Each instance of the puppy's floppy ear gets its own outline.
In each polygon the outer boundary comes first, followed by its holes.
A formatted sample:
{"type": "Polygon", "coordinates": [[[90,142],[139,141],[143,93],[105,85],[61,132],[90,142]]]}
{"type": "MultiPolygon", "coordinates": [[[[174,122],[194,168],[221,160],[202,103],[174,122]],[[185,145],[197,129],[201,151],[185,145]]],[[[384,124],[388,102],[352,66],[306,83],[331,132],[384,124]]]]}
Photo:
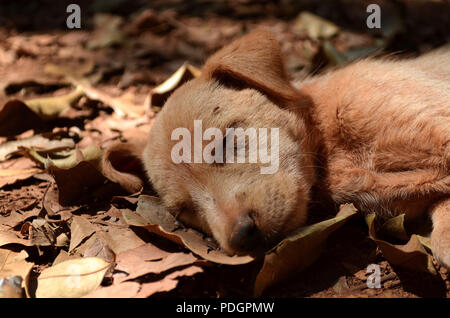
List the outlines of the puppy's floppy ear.
{"type": "Polygon", "coordinates": [[[202,75],[208,79],[214,79],[227,82],[231,81],[253,87],[260,90],[270,96],[286,101],[291,101],[299,99],[299,94],[291,85],[285,70],[283,58],[279,44],[272,33],[263,30],[259,30],[246,35],[230,44],[217,52],[208,59],[202,71],[202,75]]]}
{"type": "Polygon", "coordinates": [[[121,185],[124,189],[130,193],[135,193],[143,189],[146,179],[142,161],[142,153],[145,145],[145,141],[133,141],[135,142],[121,143],[117,143],[110,146],[105,150],[102,159],[102,172],[108,179],[121,185]]]}

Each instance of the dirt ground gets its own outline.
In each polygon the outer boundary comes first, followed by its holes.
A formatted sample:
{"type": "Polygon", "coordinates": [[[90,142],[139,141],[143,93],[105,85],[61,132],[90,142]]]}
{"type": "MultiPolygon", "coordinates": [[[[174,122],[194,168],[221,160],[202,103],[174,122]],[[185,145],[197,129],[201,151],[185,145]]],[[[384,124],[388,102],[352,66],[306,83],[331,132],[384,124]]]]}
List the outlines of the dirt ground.
{"type": "MultiPolygon", "coordinates": [[[[117,256],[119,267],[126,268],[126,263],[120,263],[120,254],[149,242],[165,252],[151,261],[159,262],[172,253],[187,255],[188,250],[143,228],[131,227],[124,220],[122,211],[136,211],[137,195],[131,195],[97,172],[79,165],[79,151],[71,153],[77,160],[79,170],[71,170],[70,177],[79,180],[72,184],[60,168],[49,169],[48,157],[57,160],[68,156],[56,152],[62,149],[83,149],[91,145],[104,149],[115,142],[144,138],[169,92],[149,99],[150,91],[169,78],[184,62],[199,68],[210,54],[241,35],[262,26],[275,34],[286,57],[286,67],[293,80],[319,73],[369,55],[396,55],[415,56],[450,42],[450,4],[445,1],[262,1],[240,0],[219,1],[199,0],[185,2],[176,0],[134,1],[77,1],[81,9],[81,29],[69,30],[66,25],[66,6],[73,1],[5,1],[0,5],[0,231],[14,233],[14,239],[0,237],[0,261],[2,248],[9,254],[26,250],[27,258],[20,261],[27,264],[28,287],[32,297],[36,292],[37,278],[45,270],[58,263],[55,259],[84,255],[95,245],[94,235],[101,232],[97,239],[107,244],[117,256]],[[13,107],[27,107],[21,102],[44,97],[69,96],[77,82],[88,78],[91,84],[84,91],[84,95],[70,100],[70,107],[42,113],[5,111],[8,100],[20,100],[13,107]],[[22,141],[37,136],[59,141],[57,146],[37,144],[47,151],[38,157],[26,143],[13,151],[8,150],[12,141],[22,141]],[[382,8],[382,29],[369,30],[366,25],[367,3],[378,2],[382,8]],[[75,244],[74,220],[84,224],[78,217],[89,221],[75,244]],[[303,12],[313,13],[313,22],[305,23],[303,12]],[[94,175],[99,181],[94,185],[85,183],[85,179],[94,175]],[[48,72],[49,65],[59,65],[55,72],[48,72]],[[115,233],[124,239],[114,238],[115,233]],[[66,241],[61,243],[63,233],[66,241]]],[[[450,297],[450,274],[433,260],[436,274],[409,270],[390,264],[368,233],[368,228],[362,217],[355,217],[329,236],[320,258],[305,270],[264,291],[265,297],[450,297]],[[366,267],[376,263],[381,271],[381,288],[368,288],[366,267]]],[[[160,270],[147,269],[126,285],[129,296],[147,290],[143,295],[157,297],[251,297],[253,282],[262,262],[234,266],[215,264],[192,259],[171,267],[163,264],[160,270]]],[[[121,279],[119,270],[103,279],[102,286],[115,286],[112,281],[121,279]]],[[[8,255],[0,265],[0,276],[7,262],[8,255]]]]}

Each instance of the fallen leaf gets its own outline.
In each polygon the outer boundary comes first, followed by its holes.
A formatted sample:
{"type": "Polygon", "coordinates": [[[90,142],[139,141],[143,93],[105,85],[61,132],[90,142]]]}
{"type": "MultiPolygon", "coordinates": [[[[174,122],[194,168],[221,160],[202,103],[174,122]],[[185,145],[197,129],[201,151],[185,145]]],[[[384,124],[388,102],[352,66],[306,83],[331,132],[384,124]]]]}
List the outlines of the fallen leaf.
{"type": "Polygon", "coordinates": [[[144,241],[138,237],[135,233],[128,228],[110,227],[106,233],[102,233],[102,238],[105,243],[117,254],[127,250],[132,249],[144,244],[144,241]]]}
{"type": "Polygon", "coordinates": [[[58,187],[58,196],[59,204],[66,206],[70,206],[81,201],[85,201],[93,199],[99,200],[102,198],[104,199],[115,194],[124,194],[122,188],[117,184],[111,182],[102,175],[95,166],[90,163],[85,161],[81,161],[72,168],[64,169],[59,168],[51,164],[47,169],[54,178],[58,187]]]}
{"type": "Polygon", "coordinates": [[[90,80],[73,75],[73,71],[52,64],[48,64],[46,70],[54,74],[62,75],[78,89],[90,99],[100,101],[106,105],[109,105],[118,115],[122,117],[126,116],[139,117],[143,115],[147,112],[147,116],[152,116],[151,112],[148,112],[143,105],[138,105],[133,102],[134,98],[133,94],[125,94],[119,97],[113,97],[92,86],[90,80]]]}
{"type": "Polygon", "coordinates": [[[40,151],[32,147],[28,152],[30,157],[44,166],[48,166],[50,165],[62,169],[67,169],[75,167],[80,161],[95,163],[100,161],[103,152],[100,148],[94,145],[92,145],[82,149],[76,149],[65,152],[63,158],[55,159],[49,158],[47,152],[47,157],[43,157],[40,153],[45,151],[40,151]]]}
{"type": "Polygon", "coordinates": [[[388,219],[382,226],[377,234],[381,237],[386,237],[402,241],[408,241],[409,237],[404,227],[405,215],[406,214],[402,214],[395,217],[388,219]]]}
{"type": "Polygon", "coordinates": [[[0,161],[6,160],[8,156],[17,152],[21,148],[32,148],[49,152],[70,148],[74,148],[75,144],[73,140],[69,138],[55,139],[49,139],[44,137],[40,135],[36,135],[31,137],[19,140],[10,141],[0,145],[0,161]]]}
{"type": "Polygon", "coordinates": [[[22,101],[17,99],[13,99],[5,103],[0,109],[0,136],[12,136],[17,135],[21,133],[30,129],[39,129],[45,126],[45,122],[22,101]]]}
{"type": "Polygon", "coordinates": [[[71,236],[69,250],[70,253],[74,249],[84,240],[93,234],[96,230],[95,226],[90,223],[85,217],[79,216],[73,216],[70,230],[71,236]]]}
{"type": "Polygon", "coordinates": [[[116,257],[115,254],[106,243],[101,240],[97,238],[84,252],[83,255],[85,257],[99,257],[103,259],[108,262],[110,262],[114,261],[116,257]]]}
{"type": "MultiPolygon", "coordinates": [[[[369,227],[369,236],[377,245],[385,257],[392,265],[396,265],[400,267],[418,271],[430,273],[433,275],[437,275],[436,269],[434,267],[431,255],[428,254],[421,242],[419,236],[415,234],[411,235],[408,242],[404,245],[395,245],[379,238],[375,228],[375,214],[373,213],[366,216],[366,222],[369,227]]],[[[393,224],[403,227],[403,224],[399,222],[405,219],[401,217],[397,217],[397,220],[391,221],[389,227],[392,227],[393,224]]]]}
{"type": "Polygon", "coordinates": [[[188,63],[185,63],[165,81],[156,87],[152,89],[150,95],[151,99],[150,104],[152,106],[162,107],[165,102],[170,95],[179,87],[186,82],[196,77],[200,76],[201,71],[188,63]]]}
{"type": "Polygon", "coordinates": [[[26,246],[30,246],[32,245],[30,241],[28,240],[23,239],[19,237],[11,231],[6,231],[0,230],[0,247],[9,244],[18,244],[26,246]]]}
{"type": "Polygon", "coordinates": [[[255,280],[254,293],[258,297],[266,288],[291,276],[303,270],[313,263],[320,255],[324,244],[328,236],[344,224],[351,216],[355,215],[357,210],[352,204],[347,204],[342,206],[338,214],[334,218],[301,228],[293,234],[282,241],[275,247],[265,255],[264,263],[255,280]]]}
{"type": "Polygon", "coordinates": [[[253,261],[255,259],[250,256],[230,256],[221,250],[214,241],[205,239],[204,235],[192,229],[185,228],[183,229],[179,228],[175,219],[162,205],[158,198],[144,195],[140,195],[136,213],[124,211],[123,216],[126,222],[130,225],[144,227],[149,230],[187,248],[203,258],[212,262],[231,265],[245,264],[253,261]]]}
{"type": "Polygon", "coordinates": [[[28,283],[29,274],[34,265],[34,264],[25,260],[28,256],[28,253],[24,250],[17,252],[8,249],[0,248],[0,279],[10,277],[17,276],[21,278],[22,287],[26,287],[28,283]]]}
{"type": "Polygon", "coordinates": [[[4,216],[0,216],[0,223],[8,226],[12,228],[14,228],[25,222],[28,218],[32,218],[37,216],[40,212],[40,208],[36,208],[30,211],[23,212],[19,210],[17,211],[12,211],[9,216],[5,217],[4,216]]]}
{"type": "Polygon", "coordinates": [[[40,169],[35,166],[35,164],[31,160],[27,158],[23,157],[0,163],[0,189],[6,185],[10,185],[22,180],[25,180],[39,173],[44,171],[40,169]]]}
{"type": "Polygon", "coordinates": [[[5,67],[0,67],[0,95],[4,92],[8,94],[20,91],[21,89],[29,87],[44,87],[48,88],[61,87],[68,84],[68,82],[63,80],[54,78],[45,73],[41,63],[37,63],[35,58],[26,58],[22,57],[14,63],[5,67]]]}
{"type": "Polygon", "coordinates": [[[179,252],[180,253],[171,253],[163,251],[150,244],[145,244],[134,249],[128,250],[118,254],[116,260],[116,270],[127,273],[129,275],[118,275],[114,276],[114,282],[119,283],[137,278],[151,273],[156,274],[162,273],[170,269],[182,266],[190,265],[197,261],[197,258],[191,254],[179,252]]]}
{"type": "Polygon", "coordinates": [[[60,221],[66,221],[72,217],[72,213],[83,207],[79,205],[68,206],[64,206],[59,203],[59,195],[58,188],[55,183],[47,189],[42,202],[48,216],[56,216],[60,217],[60,221]]]}
{"type": "Polygon", "coordinates": [[[186,268],[172,273],[164,277],[162,280],[154,282],[142,284],[138,294],[134,297],[139,298],[146,298],[156,293],[161,292],[166,292],[172,290],[176,288],[178,284],[177,278],[185,276],[192,276],[198,273],[203,272],[203,269],[197,266],[191,266],[186,268]]]}
{"type": "Polygon", "coordinates": [[[48,223],[45,219],[41,218],[37,218],[32,221],[31,225],[28,230],[29,232],[29,237],[32,245],[37,246],[56,246],[57,230],[57,226],[53,224],[48,223]]]}
{"type": "Polygon", "coordinates": [[[80,258],[64,261],[42,271],[37,281],[36,298],[78,298],[87,295],[98,287],[101,283],[105,274],[111,265],[111,264],[98,257],[90,257],[86,258],[80,258]]]}
{"type": "Polygon", "coordinates": [[[306,33],[309,37],[316,40],[321,39],[328,39],[336,35],[339,31],[339,27],[333,23],[316,15],[306,11],[301,12],[294,22],[292,31],[295,33],[300,34],[306,33]]]}
{"type": "Polygon", "coordinates": [[[40,117],[43,119],[50,119],[55,118],[59,116],[65,111],[71,108],[71,105],[76,101],[84,94],[83,90],[78,86],[74,91],[62,96],[56,96],[39,98],[27,100],[25,102],[26,105],[40,117]]]}

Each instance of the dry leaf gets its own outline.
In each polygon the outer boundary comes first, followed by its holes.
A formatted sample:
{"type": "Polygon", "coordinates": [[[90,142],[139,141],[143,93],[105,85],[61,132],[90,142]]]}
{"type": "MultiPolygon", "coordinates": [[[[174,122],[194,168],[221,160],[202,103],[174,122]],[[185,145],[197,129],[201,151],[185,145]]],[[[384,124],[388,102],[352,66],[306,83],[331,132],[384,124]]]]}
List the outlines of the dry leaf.
{"type": "Polygon", "coordinates": [[[13,160],[11,165],[9,161],[4,163],[4,165],[0,163],[0,188],[6,185],[13,184],[18,181],[25,180],[37,174],[42,172],[42,170],[35,167],[34,163],[30,160],[26,158],[18,158],[17,160],[13,160]],[[8,169],[2,167],[8,165],[8,169]]]}
{"type": "Polygon", "coordinates": [[[96,230],[95,226],[88,221],[86,217],[78,216],[73,216],[71,227],[70,231],[71,235],[69,250],[70,253],[74,249],[84,240],[93,234],[96,230]]]}
{"type": "Polygon", "coordinates": [[[58,199],[60,204],[64,206],[70,206],[81,200],[85,201],[89,199],[95,198],[99,200],[103,195],[105,197],[110,195],[110,192],[115,194],[124,193],[120,186],[109,181],[99,172],[95,166],[90,163],[85,161],[82,161],[73,167],[68,169],[61,169],[51,164],[47,169],[54,178],[58,187],[58,199]]]}
{"type": "Polygon", "coordinates": [[[101,159],[102,155],[102,150],[98,147],[94,145],[90,145],[85,148],[81,149],[75,149],[64,153],[64,157],[59,159],[53,159],[48,157],[49,154],[47,152],[47,157],[43,157],[40,153],[44,151],[31,148],[28,152],[30,157],[43,165],[48,166],[50,165],[59,168],[63,169],[67,169],[75,167],[80,161],[89,162],[95,164],[101,159]]]}
{"type": "MultiPolygon", "coordinates": [[[[8,249],[0,248],[0,279],[17,276],[21,278],[22,287],[26,288],[28,284],[29,274],[34,265],[34,264],[25,260],[28,256],[28,253],[24,250],[17,252],[8,249]]],[[[0,292],[1,294],[2,287],[0,287],[0,292]]]]}
{"type": "Polygon", "coordinates": [[[409,237],[404,227],[405,215],[406,214],[401,214],[386,221],[381,228],[378,234],[382,237],[386,237],[402,241],[408,241],[409,237]]]}
{"type": "Polygon", "coordinates": [[[56,243],[56,239],[57,235],[56,230],[56,225],[48,223],[45,219],[41,218],[36,218],[38,219],[34,219],[28,229],[29,235],[30,240],[32,245],[37,246],[54,246],[56,243]]]}
{"type": "Polygon", "coordinates": [[[128,228],[109,227],[109,231],[101,235],[102,239],[114,252],[114,253],[118,254],[124,251],[138,247],[145,243],[142,239],[138,237],[135,233],[128,228]]]}
{"type": "Polygon", "coordinates": [[[351,204],[347,204],[342,206],[336,217],[331,219],[307,226],[301,228],[292,235],[283,240],[275,247],[265,255],[263,266],[257,276],[255,281],[254,294],[258,296],[268,287],[276,283],[286,279],[296,273],[303,270],[313,263],[320,255],[324,244],[328,236],[340,227],[352,216],[357,213],[355,207],[351,204]]]}
{"type": "Polygon", "coordinates": [[[83,90],[78,86],[74,91],[62,96],[57,96],[47,97],[32,99],[25,101],[25,104],[40,117],[43,119],[50,119],[55,118],[59,116],[65,111],[71,108],[71,105],[76,101],[84,94],[83,90]]]}
{"type": "MultiPolygon", "coordinates": [[[[418,235],[413,234],[405,245],[395,245],[379,238],[375,228],[375,214],[372,213],[366,216],[366,221],[369,227],[369,236],[377,245],[387,260],[393,265],[413,270],[430,273],[435,276],[437,273],[432,261],[432,257],[426,251],[418,235]]],[[[398,227],[403,227],[403,223],[397,222],[404,219],[397,216],[397,220],[390,222],[389,226],[391,229],[394,225],[398,227]]],[[[404,228],[402,231],[398,229],[394,232],[404,232],[404,228]]]]}
{"type": "Polygon", "coordinates": [[[69,138],[55,139],[49,139],[44,137],[40,135],[36,135],[31,137],[19,140],[10,141],[0,145],[0,161],[6,160],[8,156],[17,152],[21,148],[33,148],[43,150],[48,152],[60,150],[68,148],[73,148],[75,145],[73,140],[69,138]]]}
{"type": "Polygon", "coordinates": [[[89,257],[87,258],[80,258],[64,261],[44,270],[38,278],[36,293],[36,298],[78,298],[88,294],[97,288],[101,283],[105,274],[109,268],[111,264],[98,257],[89,257]]]}
{"type": "Polygon", "coordinates": [[[108,262],[110,262],[114,261],[116,257],[115,254],[110,248],[107,244],[98,238],[96,238],[96,240],[84,251],[83,256],[86,257],[99,257],[103,259],[108,262]]]}
{"type": "Polygon", "coordinates": [[[32,246],[31,241],[20,238],[14,233],[10,231],[6,231],[0,230],[0,247],[9,244],[18,244],[26,246],[32,246]]]}
{"type": "Polygon", "coordinates": [[[158,198],[144,195],[140,195],[136,213],[123,211],[123,216],[126,222],[130,225],[143,227],[176,243],[182,245],[203,258],[212,262],[231,265],[245,264],[253,261],[255,259],[250,256],[230,256],[220,250],[216,243],[211,240],[205,239],[204,235],[192,229],[180,229],[175,219],[162,205],[158,198]]]}
{"type": "Polygon", "coordinates": [[[4,104],[0,109],[0,136],[12,136],[17,135],[30,129],[39,129],[45,126],[44,121],[23,102],[17,99],[13,99],[4,104]]]}
{"type": "Polygon", "coordinates": [[[162,107],[165,102],[170,95],[179,87],[186,82],[196,77],[200,76],[201,71],[188,63],[184,63],[180,68],[165,81],[161,84],[154,88],[152,90],[150,94],[151,99],[150,104],[152,106],[162,107]]]}
{"type": "Polygon", "coordinates": [[[339,31],[339,27],[333,23],[316,15],[306,11],[300,13],[294,23],[293,30],[294,33],[298,33],[300,34],[305,33],[311,38],[316,40],[321,39],[328,39],[336,35],[339,31]]]}
{"type": "Polygon", "coordinates": [[[161,273],[173,268],[192,264],[198,259],[191,254],[181,253],[169,253],[161,250],[151,244],[146,244],[134,249],[125,251],[117,255],[116,264],[116,270],[128,273],[128,275],[118,275],[114,277],[114,283],[120,283],[124,281],[131,280],[150,273],[157,274],[161,273]]]}

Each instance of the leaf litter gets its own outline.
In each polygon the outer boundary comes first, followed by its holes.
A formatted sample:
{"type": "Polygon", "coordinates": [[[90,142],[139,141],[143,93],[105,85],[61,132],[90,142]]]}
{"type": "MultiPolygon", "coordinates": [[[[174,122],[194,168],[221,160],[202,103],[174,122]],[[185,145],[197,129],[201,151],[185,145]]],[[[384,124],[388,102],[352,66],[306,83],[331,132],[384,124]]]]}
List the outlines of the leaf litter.
{"type": "MultiPolygon", "coordinates": [[[[281,41],[293,79],[364,57],[391,45],[408,24],[393,11],[389,13],[383,33],[375,36],[348,30],[343,25],[314,13],[285,7],[293,12],[288,21],[267,16],[266,10],[256,13],[268,17],[252,24],[219,16],[200,21],[179,11],[146,9],[130,17],[100,14],[95,17],[93,35],[87,32],[26,35],[18,33],[0,42],[0,245],[0,297],[146,297],[165,294],[182,296],[190,281],[210,285],[209,296],[231,295],[244,277],[251,280],[249,295],[269,295],[295,278],[320,268],[321,262],[337,246],[343,230],[358,229],[366,239],[365,243],[375,246],[373,262],[380,264],[386,281],[392,281],[392,273],[405,269],[414,272],[421,271],[448,281],[445,272],[434,263],[428,237],[406,231],[403,216],[388,220],[378,229],[373,215],[366,216],[367,228],[361,224],[363,219],[351,205],[343,206],[337,215],[303,227],[281,242],[262,258],[246,256],[230,256],[220,250],[214,240],[192,229],[183,227],[167,212],[144,179],[145,175],[133,156],[145,140],[154,118],[172,92],[184,83],[200,75],[198,67],[211,53],[247,30],[262,26],[274,32],[281,41]],[[224,272],[237,274],[235,286],[225,285],[223,279],[211,285],[214,277],[224,277],[224,272]],[[115,176],[124,174],[130,177],[125,184],[115,176]],[[23,193],[29,189],[32,200],[23,193]]],[[[360,263],[346,260],[345,267],[351,275],[334,277],[329,287],[316,294],[309,290],[306,295],[339,295],[356,289],[368,276],[360,263]]],[[[371,294],[369,290],[359,294],[371,296],[397,294],[409,297],[419,294],[401,289],[408,282],[402,278],[396,289],[371,294]]],[[[230,14],[242,17],[250,13],[245,5],[230,6],[230,14]]],[[[194,294],[204,295],[200,287],[194,287],[194,294]]]]}

